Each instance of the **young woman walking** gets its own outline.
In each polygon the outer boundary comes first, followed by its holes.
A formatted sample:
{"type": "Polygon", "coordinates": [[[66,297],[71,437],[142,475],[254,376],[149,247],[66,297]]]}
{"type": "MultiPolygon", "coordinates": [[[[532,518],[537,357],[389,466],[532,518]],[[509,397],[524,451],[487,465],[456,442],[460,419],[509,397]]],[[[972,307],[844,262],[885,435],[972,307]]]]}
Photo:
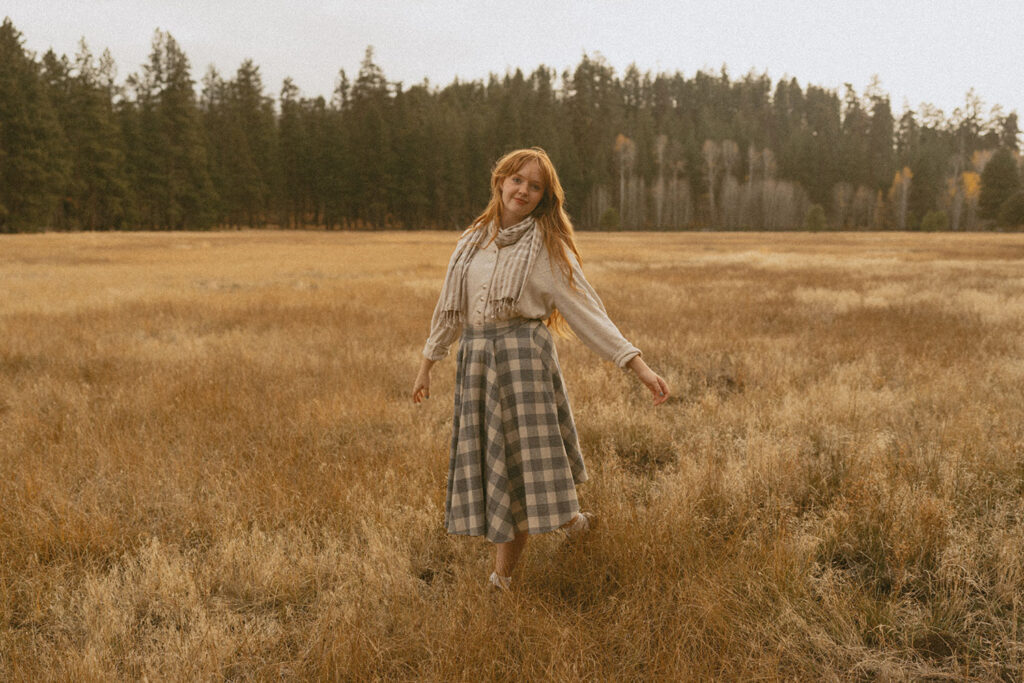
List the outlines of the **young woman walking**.
{"type": "Polygon", "coordinates": [[[412,393],[414,403],[429,397],[430,371],[435,362],[445,357],[452,342],[462,333],[457,359],[454,413],[446,503],[446,526],[450,534],[483,535],[496,545],[495,568],[489,579],[494,586],[506,589],[529,535],[562,529],[572,538],[586,532],[595,519],[590,512],[580,512],[575,487],[588,480],[552,336],[547,327],[564,334],[566,323],[585,344],[603,358],[633,371],[654,395],[654,406],[663,403],[670,393],[666,382],[645,364],[638,349],[625,339],[609,318],[599,297],[584,277],[570,219],[564,209],[564,192],[551,161],[542,148],[514,150],[497,161],[491,175],[492,196],[485,210],[460,237],[450,260],[412,393]]]}

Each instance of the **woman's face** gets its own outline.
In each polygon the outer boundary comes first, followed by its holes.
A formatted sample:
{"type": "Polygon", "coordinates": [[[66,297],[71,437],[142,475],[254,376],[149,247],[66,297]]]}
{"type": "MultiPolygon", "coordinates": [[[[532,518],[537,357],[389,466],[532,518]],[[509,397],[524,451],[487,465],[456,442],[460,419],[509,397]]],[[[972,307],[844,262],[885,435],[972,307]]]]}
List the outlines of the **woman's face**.
{"type": "Polygon", "coordinates": [[[525,164],[517,171],[506,177],[500,185],[503,210],[502,215],[503,228],[516,224],[531,214],[542,198],[545,189],[540,167],[537,161],[531,160],[525,164]]]}

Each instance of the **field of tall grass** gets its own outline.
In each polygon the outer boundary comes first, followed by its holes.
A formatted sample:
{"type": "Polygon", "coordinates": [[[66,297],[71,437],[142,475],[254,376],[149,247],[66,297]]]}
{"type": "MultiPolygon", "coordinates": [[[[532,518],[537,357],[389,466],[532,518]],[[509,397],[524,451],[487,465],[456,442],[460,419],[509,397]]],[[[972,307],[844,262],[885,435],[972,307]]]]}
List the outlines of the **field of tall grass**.
{"type": "Polygon", "coordinates": [[[531,539],[510,594],[488,590],[492,550],[484,540],[447,536],[443,520],[454,362],[450,358],[434,367],[431,400],[417,407],[408,398],[455,233],[244,233],[48,234],[0,237],[0,680],[136,680],[306,679],[481,680],[1022,679],[1024,657],[1024,235],[852,234],[580,234],[585,270],[618,325],[673,388],[670,402],[655,409],[641,384],[573,340],[559,340],[559,351],[591,478],[579,495],[602,523],[582,544],[565,545],[555,534],[531,539]]]}

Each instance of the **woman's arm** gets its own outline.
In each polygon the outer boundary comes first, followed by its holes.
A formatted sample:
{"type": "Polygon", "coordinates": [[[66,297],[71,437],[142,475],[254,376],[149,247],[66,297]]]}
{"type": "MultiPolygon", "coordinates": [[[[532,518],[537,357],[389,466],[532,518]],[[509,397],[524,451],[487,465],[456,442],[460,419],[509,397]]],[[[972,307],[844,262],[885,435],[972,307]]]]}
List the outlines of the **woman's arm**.
{"type": "Polygon", "coordinates": [[[412,398],[413,402],[418,404],[424,399],[429,399],[429,380],[430,370],[436,361],[423,357],[421,363],[414,385],[412,393],[412,398]]]}
{"type": "Polygon", "coordinates": [[[601,356],[624,368],[630,368],[654,395],[654,405],[660,405],[667,400],[669,393],[667,383],[642,360],[639,350],[623,337],[621,333],[608,316],[603,304],[596,292],[586,279],[575,256],[569,254],[575,289],[570,285],[557,265],[551,264],[554,276],[553,299],[555,306],[562,314],[581,341],[601,356]]]}
{"type": "Polygon", "coordinates": [[[615,324],[611,321],[599,296],[587,280],[576,258],[568,253],[573,284],[569,285],[569,280],[561,265],[553,261],[537,275],[542,278],[541,286],[549,292],[551,303],[561,314],[580,341],[602,358],[610,361],[624,369],[632,358],[641,352],[623,336],[615,324]]]}
{"type": "Polygon", "coordinates": [[[657,406],[663,403],[668,399],[669,391],[667,384],[664,379],[652,371],[638,354],[628,362],[626,366],[634,372],[643,384],[649,388],[654,397],[654,401],[653,405],[657,406]]]}

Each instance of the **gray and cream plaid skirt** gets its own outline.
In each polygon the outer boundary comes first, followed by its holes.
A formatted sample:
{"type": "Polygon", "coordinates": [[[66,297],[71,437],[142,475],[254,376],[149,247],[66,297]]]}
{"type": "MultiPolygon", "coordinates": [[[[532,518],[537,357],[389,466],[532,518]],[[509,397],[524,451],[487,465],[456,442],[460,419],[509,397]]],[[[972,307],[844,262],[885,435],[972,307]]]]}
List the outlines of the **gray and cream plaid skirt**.
{"type": "Polygon", "coordinates": [[[517,530],[533,534],[551,531],[572,519],[579,509],[575,486],[588,480],[552,336],[541,320],[520,318],[464,329],[458,352],[453,424],[446,504],[446,524],[449,534],[482,535],[496,543],[512,541],[517,530]]]}

